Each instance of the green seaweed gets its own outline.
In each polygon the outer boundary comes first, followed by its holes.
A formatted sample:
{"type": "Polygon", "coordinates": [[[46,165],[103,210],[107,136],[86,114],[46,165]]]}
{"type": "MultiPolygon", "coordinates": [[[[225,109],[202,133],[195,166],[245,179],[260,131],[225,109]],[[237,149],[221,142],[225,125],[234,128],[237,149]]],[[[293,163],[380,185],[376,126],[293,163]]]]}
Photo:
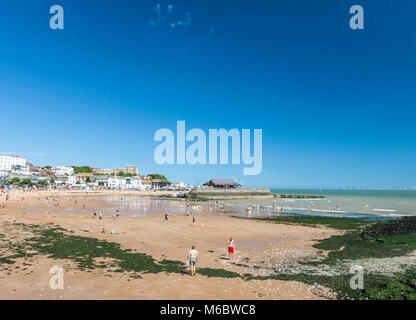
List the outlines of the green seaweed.
{"type": "MultiPolygon", "coordinates": [[[[17,259],[39,255],[44,255],[52,259],[67,259],[73,261],[79,270],[107,269],[112,272],[133,272],[132,277],[139,277],[133,273],[158,273],[162,272],[173,273],[183,273],[185,269],[185,265],[182,261],[169,260],[165,259],[158,262],[149,255],[142,253],[133,252],[129,249],[123,249],[120,244],[99,239],[74,235],[68,233],[65,229],[51,226],[45,227],[37,225],[33,225],[15,224],[24,230],[33,233],[33,237],[30,237],[19,243],[9,243],[9,249],[14,252],[11,256],[0,258],[0,262],[11,264],[17,259]]],[[[209,276],[222,277],[234,277],[239,275],[225,270],[217,269],[204,268],[198,269],[198,273],[209,276]]]]}
{"type": "Polygon", "coordinates": [[[246,218],[255,220],[272,222],[280,224],[293,224],[305,226],[318,227],[322,226],[339,230],[350,230],[355,229],[369,225],[374,224],[374,221],[367,221],[356,219],[350,218],[328,217],[297,216],[281,216],[279,217],[255,218],[246,218]]]}
{"type": "MultiPolygon", "coordinates": [[[[278,217],[267,220],[279,223],[293,223],[305,225],[323,225],[342,230],[350,230],[341,235],[335,235],[317,242],[313,247],[323,250],[330,250],[327,257],[319,261],[313,261],[303,262],[304,265],[325,265],[335,267],[344,261],[368,258],[388,258],[404,256],[416,250],[416,217],[408,217],[392,221],[373,222],[339,218],[305,217],[278,217]]],[[[364,276],[364,289],[350,289],[350,280],[353,275],[346,272],[340,275],[328,276],[304,274],[277,274],[270,276],[257,277],[253,276],[246,276],[245,280],[263,280],[270,279],[299,281],[311,285],[317,283],[333,290],[339,299],[381,299],[385,300],[394,299],[416,299],[416,270],[408,269],[405,273],[388,276],[367,272],[364,276]]]]}

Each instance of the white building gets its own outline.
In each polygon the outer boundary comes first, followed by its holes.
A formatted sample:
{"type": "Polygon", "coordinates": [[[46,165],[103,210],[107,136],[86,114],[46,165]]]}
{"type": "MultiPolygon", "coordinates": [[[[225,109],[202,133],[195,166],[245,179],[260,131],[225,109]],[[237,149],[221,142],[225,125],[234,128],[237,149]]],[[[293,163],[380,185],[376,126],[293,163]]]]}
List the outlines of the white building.
{"type": "Polygon", "coordinates": [[[70,175],[74,174],[74,170],[73,167],[65,166],[58,166],[53,168],[52,167],[52,172],[56,175],[66,175],[70,176],[70,175]]]}
{"type": "Polygon", "coordinates": [[[108,179],[108,187],[115,189],[119,189],[123,190],[127,189],[134,190],[139,190],[143,191],[144,190],[144,186],[142,185],[141,180],[139,177],[128,177],[110,176],[108,179]]]}
{"type": "Polygon", "coordinates": [[[8,172],[4,171],[0,171],[0,185],[6,184],[8,175],[8,172]]]}
{"type": "Polygon", "coordinates": [[[26,159],[19,156],[11,155],[0,155],[0,171],[5,171],[20,174],[28,175],[29,173],[29,167],[27,163],[26,159]]]}
{"type": "Polygon", "coordinates": [[[13,173],[21,175],[30,175],[30,169],[28,165],[13,165],[11,171],[13,173]]]}
{"type": "Polygon", "coordinates": [[[99,176],[94,176],[94,182],[95,186],[100,187],[108,187],[109,181],[109,176],[105,176],[97,175],[99,176]]]}
{"type": "Polygon", "coordinates": [[[171,189],[176,190],[184,190],[188,188],[188,186],[182,181],[176,181],[178,182],[173,182],[170,186],[171,189]]]}
{"type": "Polygon", "coordinates": [[[76,184],[76,175],[70,175],[68,176],[68,180],[67,184],[71,186],[76,184]]]}

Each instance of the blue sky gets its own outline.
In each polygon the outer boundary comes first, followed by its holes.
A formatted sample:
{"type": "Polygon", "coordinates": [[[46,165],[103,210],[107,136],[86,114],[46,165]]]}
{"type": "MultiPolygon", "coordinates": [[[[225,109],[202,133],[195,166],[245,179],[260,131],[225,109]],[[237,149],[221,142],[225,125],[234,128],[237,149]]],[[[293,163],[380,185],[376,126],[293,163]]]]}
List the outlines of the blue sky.
{"type": "Polygon", "coordinates": [[[168,1],[98,0],[10,1],[0,0],[0,87],[1,125],[0,152],[18,153],[41,165],[88,165],[107,168],[138,164],[140,173],[162,172],[171,180],[183,180],[192,184],[216,177],[231,177],[246,185],[303,187],[328,186],[359,186],[392,187],[416,185],[416,110],[416,25],[414,1],[333,1],[329,0],[299,1],[172,0],[168,1]],[[259,176],[243,176],[243,165],[156,165],[152,155],[157,144],[152,137],[160,127],[175,130],[177,120],[186,120],[187,129],[263,129],[263,170],[259,176]],[[65,30],[49,29],[49,8],[56,3],[65,9],[65,30]],[[365,30],[351,30],[349,8],[355,4],[363,5],[365,13],[365,30]]]}

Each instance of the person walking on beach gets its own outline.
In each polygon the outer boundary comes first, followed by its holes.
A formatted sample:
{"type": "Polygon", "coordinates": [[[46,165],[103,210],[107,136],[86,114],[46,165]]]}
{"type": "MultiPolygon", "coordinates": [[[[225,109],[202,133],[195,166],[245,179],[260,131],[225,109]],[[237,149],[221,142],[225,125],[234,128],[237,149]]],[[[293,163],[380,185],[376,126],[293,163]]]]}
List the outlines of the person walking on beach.
{"type": "Polygon", "coordinates": [[[165,215],[165,222],[169,221],[168,220],[169,212],[166,212],[165,215]]]}
{"type": "Polygon", "coordinates": [[[229,258],[229,260],[234,261],[233,255],[234,255],[235,248],[235,244],[234,240],[230,237],[230,238],[227,243],[229,258]]]}
{"type": "Polygon", "coordinates": [[[194,214],[192,220],[193,221],[193,225],[195,225],[196,221],[196,217],[194,214]]]}
{"type": "Polygon", "coordinates": [[[248,216],[249,217],[251,217],[251,213],[252,209],[250,204],[247,210],[248,216]]]}
{"type": "Polygon", "coordinates": [[[189,251],[188,258],[190,264],[191,272],[191,276],[195,276],[195,271],[196,267],[195,266],[197,261],[198,255],[198,253],[196,249],[195,250],[195,245],[192,245],[192,249],[189,251]]]}

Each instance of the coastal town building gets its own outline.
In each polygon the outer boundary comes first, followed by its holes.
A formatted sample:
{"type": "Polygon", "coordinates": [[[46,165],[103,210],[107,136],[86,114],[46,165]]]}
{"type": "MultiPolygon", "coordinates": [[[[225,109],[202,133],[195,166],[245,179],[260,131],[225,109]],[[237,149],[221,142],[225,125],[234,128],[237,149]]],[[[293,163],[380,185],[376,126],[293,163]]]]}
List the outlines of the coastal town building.
{"type": "Polygon", "coordinates": [[[0,174],[0,185],[3,185],[7,183],[7,175],[3,175],[1,171],[0,174]]]}
{"type": "Polygon", "coordinates": [[[29,174],[34,175],[40,175],[43,169],[39,166],[34,166],[31,164],[29,164],[29,174]]]}
{"type": "Polygon", "coordinates": [[[76,175],[70,175],[68,178],[68,185],[71,186],[75,185],[77,180],[76,179],[76,175]]]}
{"type": "Polygon", "coordinates": [[[143,185],[148,188],[151,188],[152,186],[153,181],[151,177],[149,176],[140,176],[141,181],[142,185],[143,185]]]}
{"type": "Polygon", "coordinates": [[[125,175],[128,174],[133,175],[137,175],[138,173],[138,169],[136,165],[128,165],[124,168],[105,169],[103,169],[97,172],[98,173],[104,174],[107,175],[117,175],[121,174],[125,175]]]}
{"type": "Polygon", "coordinates": [[[112,174],[118,175],[116,174],[125,174],[127,173],[127,169],[125,168],[114,168],[112,174]]]}
{"type": "Polygon", "coordinates": [[[30,174],[29,170],[29,166],[27,165],[12,165],[11,172],[17,174],[28,175],[30,174]]]}
{"type": "Polygon", "coordinates": [[[94,175],[91,173],[78,173],[76,176],[76,183],[84,183],[93,182],[94,178],[94,175]]]}
{"type": "Polygon", "coordinates": [[[55,176],[55,179],[54,180],[56,185],[68,185],[69,176],[67,175],[58,175],[60,176],[55,176]]]}
{"type": "Polygon", "coordinates": [[[29,173],[29,166],[25,158],[15,155],[0,155],[0,171],[4,171],[19,174],[28,175],[29,173]]]}
{"type": "Polygon", "coordinates": [[[188,189],[188,186],[182,181],[176,181],[178,182],[174,182],[169,186],[169,190],[179,191],[183,191],[188,189]]]}
{"type": "Polygon", "coordinates": [[[166,182],[164,180],[158,179],[153,179],[151,185],[153,189],[161,189],[165,187],[166,187],[166,182]]]}
{"type": "Polygon", "coordinates": [[[51,172],[52,171],[55,175],[69,175],[67,176],[74,174],[74,168],[69,166],[59,166],[52,168],[51,172]]]}
{"type": "Polygon", "coordinates": [[[109,176],[105,175],[98,175],[94,176],[94,185],[98,187],[108,187],[109,185],[109,176]]]}
{"type": "Polygon", "coordinates": [[[202,185],[207,187],[222,188],[234,188],[239,187],[242,185],[232,180],[234,179],[215,178],[214,178],[202,185]]]}
{"type": "Polygon", "coordinates": [[[131,174],[136,175],[138,174],[138,169],[136,165],[127,165],[126,169],[127,173],[127,174],[131,174]]]}
{"type": "MultiPolygon", "coordinates": [[[[128,165],[124,168],[105,169],[95,168],[91,168],[92,172],[82,172],[75,174],[75,167],[61,165],[53,167],[47,166],[34,166],[31,162],[27,162],[26,159],[19,156],[4,155],[0,155],[0,185],[4,185],[10,180],[14,178],[29,180],[35,184],[43,183],[53,184],[60,187],[65,186],[74,188],[106,188],[122,190],[159,190],[167,188],[167,179],[153,179],[152,176],[138,176],[138,167],[135,165],[128,165]]],[[[186,186],[182,181],[174,185],[175,190],[183,190],[186,186]]]]}
{"type": "Polygon", "coordinates": [[[140,190],[142,191],[146,188],[142,185],[140,177],[125,177],[113,176],[109,176],[108,181],[108,187],[113,188],[111,189],[126,190],[140,190]]]}

